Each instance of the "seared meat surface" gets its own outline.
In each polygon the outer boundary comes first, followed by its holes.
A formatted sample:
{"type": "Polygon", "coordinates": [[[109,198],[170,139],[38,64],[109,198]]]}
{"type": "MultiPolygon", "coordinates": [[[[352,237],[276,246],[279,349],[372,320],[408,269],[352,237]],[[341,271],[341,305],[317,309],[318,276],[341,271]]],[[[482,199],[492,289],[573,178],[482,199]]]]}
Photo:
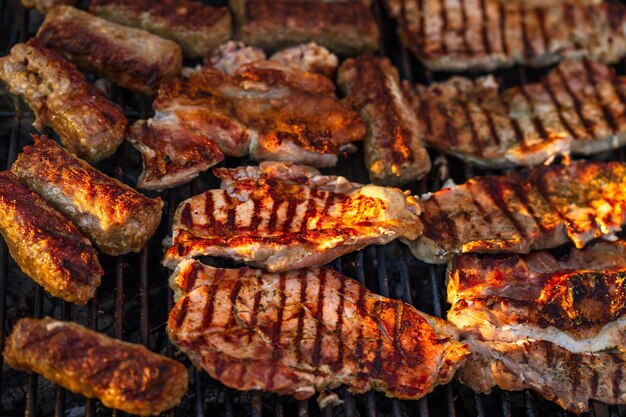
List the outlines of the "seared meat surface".
{"type": "Polygon", "coordinates": [[[369,5],[360,1],[321,1],[317,0],[303,1],[279,0],[230,0],[230,6],[235,18],[237,39],[247,44],[274,51],[304,43],[315,42],[340,55],[355,55],[374,52],[378,49],[380,35],[377,23],[369,5]]]}
{"type": "Polygon", "coordinates": [[[376,184],[394,186],[398,186],[421,178],[429,172],[431,167],[429,156],[421,141],[421,131],[416,117],[400,88],[398,71],[387,58],[366,55],[344,61],[339,71],[338,83],[344,93],[355,99],[357,107],[368,126],[368,133],[365,138],[365,161],[371,181],[376,184]]]}
{"type": "Polygon", "coordinates": [[[39,319],[23,318],[16,323],[7,339],[3,353],[6,364],[16,369],[38,373],[55,383],[73,392],[81,394],[89,398],[99,398],[105,406],[140,415],[156,415],[177,405],[187,390],[188,381],[187,370],[183,365],[173,360],[154,353],[140,345],[123,342],[98,333],[74,323],[58,321],[50,318],[39,319]]]}
{"type": "Polygon", "coordinates": [[[110,79],[118,85],[133,91],[153,94],[161,83],[171,80],[180,73],[182,66],[182,53],[180,47],[175,43],[145,31],[120,25],[69,6],[59,6],[50,10],[38,31],[37,37],[50,48],[59,52],[82,69],[110,79]]]}
{"type": "Polygon", "coordinates": [[[163,203],[160,198],[152,199],[147,197],[126,185],[102,173],[58,146],[55,142],[43,136],[35,139],[35,145],[26,147],[11,167],[11,171],[33,190],[73,221],[101,252],[115,256],[132,251],[139,252],[154,233],[160,222],[163,203]]]}
{"type": "Polygon", "coordinates": [[[73,303],[85,304],[94,296],[96,289],[100,284],[103,271],[99,263],[97,253],[90,243],[69,220],[50,206],[38,195],[30,190],[10,171],[0,172],[0,231],[11,255],[23,272],[43,287],[52,295],[73,303]]]}
{"type": "Polygon", "coordinates": [[[477,391],[488,392],[495,386],[510,390],[532,388],[572,412],[585,412],[590,398],[609,403],[624,403],[626,387],[621,388],[621,373],[624,369],[621,347],[625,344],[626,318],[626,243],[622,241],[600,242],[582,250],[574,248],[568,257],[559,261],[546,252],[534,252],[528,255],[484,255],[467,254],[456,256],[448,269],[448,301],[452,304],[447,317],[449,322],[457,327],[470,346],[472,356],[459,378],[477,391]]]}
{"type": "Polygon", "coordinates": [[[473,252],[477,253],[504,252],[527,253],[532,250],[556,247],[571,240],[579,249],[595,238],[609,236],[618,231],[626,220],[626,195],[623,191],[626,186],[626,164],[618,162],[601,163],[597,162],[573,162],[568,165],[543,166],[526,171],[499,176],[476,177],[461,185],[439,191],[431,195],[423,202],[424,208],[421,219],[425,226],[424,233],[419,239],[407,243],[417,258],[429,263],[445,263],[456,253],[473,252]]]}
{"type": "Polygon", "coordinates": [[[596,62],[572,60],[562,62],[538,83],[531,83],[501,91],[501,88],[491,75],[474,81],[463,77],[454,77],[446,81],[429,86],[404,84],[404,92],[410,100],[419,120],[421,130],[428,144],[467,161],[487,168],[504,168],[519,165],[531,166],[550,161],[557,155],[570,153],[586,155],[607,151],[626,145],[626,78],[617,76],[610,67],[596,62]]]}
{"type": "Polygon", "coordinates": [[[182,202],[175,213],[171,247],[167,250],[163,264],[172,269],[183,259],[204,255],[229,257],[274,271],[283,271],[324,264],[347,253],[361,249],[370,244],[385,244],[399,237],[414,239],[421,233],[420,204],[415,198],[397,189],[351,183],[343,177],[325,176],[312,168],[290,164],[264,162],[258,167],[245,167],[234,169],[214,169],[214,174],[222,179],[221,189],[207,191],[182,202]]]}
{"type": "Polygon", "coordinates": [[[61,5],[74,5],[78,0],[21,0],[22,5],[27,9],[31,9],[36,8],[40,12],[45,14],[51,9],[56,6],[61,5]]]}
{"type": "MultiPolygon", "coordinates": [[[[387,396],[405,399],[417,399],[429,393],[435,386],[449,382],[467,354],[466,347],[457,341],[455,330],[442,320],[427,315],[400,301],[389,299],[372,293],[355,281],[333,270],[317,268],[273,274],[261,270],[245,268],[232,270],[213,268],[192,260],[182,262],[172,277],[172,285],[182,296],[171,311],[168,322],[168,333],[172,342],[188,355],[192,362],[226,385],[241,390],[260,389],[305,399],[343,384],[352,392],[361,393],[373,389],[384,392],[387,396]]],[[[330,398],[320,398],[321,406],[330,398]]]]}
{"type": "Polygon", "coordinates": [[[339,63],[339,58],[324,47],[319,45],[314,42],[309,43],[283,49],[278,51],[271,56],[270,60],[278,62],[283,65],[288,66],[294,66],[305,72],[311,72],[320,74],[334,80],[339,63]]]}
{"type": "Polygon", "coordinates": [[[626,6],[619,2],[610,1],[604,2],[573,0],[538,2],[494,0],[472,0],[452,1],[430,0],[387,0],[388,8],[397,15],[399,36],[406,47],[431,70],[442,71],[492,70],[515,65],[544,66],[557,62],[561,58],[585,58],[610,63],[618,62],[626,53],[626,6]]]}
{"type": "MultiPolygon", "coordinates": [[[[153,105],[156,115],[147,122],[148,129],[142,129],[147,123],[142,121],[131,128],[131,142],[144,145],[144,152],[163,153],[164,148],[171,161],[187,151],[189,143],[214,142],[223,153],[230,156],[242,156],[250,153],[253,160],[273,160],[295,162],[324,167],[336,165],[337,154],[351,149],[351,142],[361,140],[366,132],[366,127],[358,114],[347,104],[336,99],[333,94],[334,85],[331,80],[319,74],[300,70],[297,66],[304,65],[304,60],[291,59],[289,65],[273,60],[255,61],[237,68],[241,62],[249,62],[248,56],[257,56],[254,50],[243,49],[236,45],[230,45],[213,58],[213,62],[225,72],[235,71],[231,77],[208,64],[199,69],[187,70],[182,78],[163,86],[153,105]],[[186,137],[182,142],[168,140],[168,137],[186,137]]],[[[199,171],[217,162],[219,158],[210,150],[207,155],[194,158],[199,171]]],[[[177,165],[164,165],[160,176],[170,176],[176,173],[177,165]]],[[[164,188],[171,185],[161,182],[152,188],[164,188]]],[[[152,171],[152,167],[144,166],[145,171],[152,171]]]]}
{"type": "Polygon", "coordinates": [[[0,58],[0,77],[6,84],[11,92],[20,96],[28,103],[35,113],[34,127],[40,131],[46,126],[52,127],[59,135],[64,146],[77,155],[91,161],[98,161],[113,154],[119,145],[123,142],[127,122],[121,107],[108,100],[100,90],[88,83],[82,73],[72,64],[68,62],[55,52],[47,48],[38,39],[32,39],[27,42],[15,45],[8,56],[0,58]]]}
{"type": "Polygon", "coordinates": [[[182,0],[92,0],[89,7],[90,12],[104,18],[123,25],[140,28],[176,42],[181,46],[185,57],[207,57],[214,49],[230,38],[232,21],[228,8],[224,7],[212,7],[196,1],[182,0]]]}

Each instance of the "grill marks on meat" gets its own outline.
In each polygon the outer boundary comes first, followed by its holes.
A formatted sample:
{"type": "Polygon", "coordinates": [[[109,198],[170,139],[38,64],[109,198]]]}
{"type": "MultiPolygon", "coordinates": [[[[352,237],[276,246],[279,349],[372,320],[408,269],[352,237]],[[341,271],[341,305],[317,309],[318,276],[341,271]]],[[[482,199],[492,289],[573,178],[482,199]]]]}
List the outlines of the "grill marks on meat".
{"type": "Polygon", "coordinates": [[[153,94],[161,83],[171,80],[179,74],[182,68],[182,51],[176,43],[151,34],[143,30],[123,26],[92,15],[69,6],[59,6],[50,10],[36,36],[50,48],[59,52],[82,69],[110,79],[117,84],[133,91],[153,94]]]}
{"type": "Polygon", "coordinates": [[[315,42],[340,55],[355,55],[374,52],[378,49],[380,34],[375,18],[369,5],[361,1],[320,1],[316,0],[306,1],[276,0],[238,0],[229,2],[236,21],[236,33],[237,39],[247,44],[256,46],[266,50],[275,50],[304,43],[315,42]]]}
{"type": "Polygon", "coordinates": [[[113,339],[73,323],[57,321],[50,318],[39,319],[23,318],[16,323],[7,339],[3,354],[7,365],[20,370],[37,372],[58,385],[90,398],[99,398],[105,406],[140,415],[156,415],[177,405],[187,390],[187,371],[183,365],[169,358],[153,353],[140,345],[128,343],[113,339]]]}
{"type": "Polygon", "coordinates": [[[532,3],[523,1],[479,0],[446,1],[438,0],[389,0],[388,9],[395,13],[399,24],[398,31],[402,41],[430,70],[441,71],[491,70],[516,65],[543,66],[556,62],[562,58],[581,57],[611,63],[619,61],[626,52],[626,39],[624,32],[626,10],[623,4],[616,2],[593,2],[578,0],[532,3]]]}
{"type": "Polygon", "coordinates": [[[230,38],[232,21],[229,11],[226,7],[211,7],[194,1],[180,0],[137,0],[130,2],[123,0],[96,0],[90,2],[89,10],[96,15],[123,25],[140,28],[176,42],[181,46],[185,56],[193,58],[208,56],[217,47],[230,38]]]}
{"type": "Polygon", "coordinates": [[[97,254],[90,243],[70,221],[51,207],[38,195],[31,191],[10,171],[5,171],[0,174],[0,232],[6,243],[10,253],[24,273],[46,289],[52,295],[77,304],[85,304],[94,296],[96,289],[100,284],[103,271],[99,263],[97,254]]]}
{"type": "Polygon", "coordinates": [[[410,305],[373,294],[356,282],[332,270],[315,268],[274,274],[250,268],[227,270],[203,265],[196,261],[186,260],[174,272],[171,283],[181,297],[169,315],[168,333],[172,342],[187,354],[193,363],[226,385],[241,390],[257,389],[293,395],[298,399],[310,398],[316,391],[322,392],[345,384],[351,392],[361,393],[373,389],[385,392],[387,396],[406,399],[421,398],[437,385],[449,382],[466,355],[466,347],[456,341],[455,331],[443,321],[417,311],[410,305]]]}
{"type": "MultiPolygon", "coordinates": [[[[130,140],[144,155],[144,178],[154,178],[151,184],[139,183],[141,187],[164,188],[178,184],[221,160],[221,156],[213,150],[201,152],[202,147],[212,148],[212,142],[226,155],[239,157],[249,153],[254,160],[273,160],[295,162],[324,167],[336,165],[337,153],[350,149],[350,143],[362,139],[367,129],[358,114],[347,104],[336,99],[333,94],[334,85],[330,79],[315,73],[302,71],[292,64],[299,61],[291,58],[291,64],[285,65],[275,61],[260,61],[244,65],[229,76],[208,65],[198,70],[190,70],[180,79],[163,86],[153,105],[156,114],[151,120],[138,122],[131,129],[130,140]],[[181,164],[150,163],[146,160],[151,154],[162,155],[172,161],[181,160],[181,164]],[[192,149],[194,154],[193,161],[183,163],[182,159],[192,149]],[[169,179],[165,177],[178,177],[177,171],[182,163],[184,174],[178,179],[169,179]],[[171,138],[183,138],[182,143],[171,138]]],[[[223,66],[231,68],[232,64],[226,63],[226,57],[222,57],[223,66]]]]}
{"type": "Polygon", "coordinates": [[[109,101],[100,90],[89,84],[73,64],[66,61],[54,51],[47,49],[38,39],[31,39],[27,43],[15,45],[8,56],[0,58],[0,78],[5,82],[12,93],[20,96],[28,103],[35,113],[36,119],[33,125],[39,130],[46,126],[51,126],[59,135],[64,146],[77,155],[91,161],[98,161],[113,154],[124,138],[127,121],[120,106],[109,101]]]}
{"type": "Polygon", "coordinates": [[[235,169],[215,169],[214,173],[222,180],[221,190],[210,190],[182,202],[175,213],[172,246],[167,250],[163,264],[172,269],[183,259],[204,255],[229,257],[274,271],[288,270],[324,264],[345,254],[372,244],[385,244],[400,236],[412,240],[421,233],[422,227],[419,219],[420,207],[418,201],[397,189],[350,183],[343,177],[323,176],[315,169],[296,165],[264,162],[258,167],[247,167],[235,169]]]}
{"type": "Polygon", "coordinates": [[[479,253],[500,252],[527,253],[531,250],[556,247],[570,240],[579,248],[595,238],[612,234],[620,229],[625,220],[626,197],[622,191],[626,185],[626,165],[618,162],[603,163],[583,162],[574,162],[566,166],[562,165],[536,168],[523,172],[506,175],[474,178],[462,185],[436,192],[424,201],[424,209],[421,219],[425,226],[424,234],[415,241],[407,243],[416,258],[433,263],[445,263],[456,253],[475,252],[479,253]]]}
{"type": "Polygon", "coordinates": [[[100,251],[115,256],[132,251],[139,252],[154,233],[160,222],[163,203],[160,198],[151,199],[122,183],[103,174],[61,148],[53,141],[44,136],[35,138],[35,145],[26,147],[11,167],[11,171],[26,184],[74,222],[100,251]]]}
{"type": "Polygon", "coordinates": [[[398,73],[387,58],[379,58],[371,56],[361,56],[354,59],[347,59],[339,69],[338,82],[345,94],[354,98],[361,114],[368,125],[368,133],[365,138],[365,159],[371,181],[376,184],[396,186],[421,178],[429,172],[431,167],[429,156],[421,141],[421,134],[416,117],[400,89],[398,73]]]}
{"type": "Polygon", "coordinates": [[[607,403],[624,403],[624,389],[620,387],[624,358],[621,349],[624,344],[626,301],[626,244],[622,241],[597,243],[583,250],[573,249],[568,257],[558,261],[547,252],[536,252],[526,255],[485,255],[466,254],[455,257],[448,270],[448,301],[453,305],[448,313],[448,321],[457,327],[469,345],[473,354],[460,374],[461,381],[481,392],[489,392],[495,385],[507,390],[533,389],[572,412],[588,411],[588,400],[594,399],[607,403]]]}
{"type": "Polygon", "coordinates": [[[618,77],[610,67],[596,62],[584,61],[564,61],[538,83],[511,88],[499,93],[499,86],[491,76],[474,81],[459,76],[431,86],[418,85],[414,87],[404,84],[404,93],[409,97],[427,142],[441,150],[478,165],[489,168],[504,168],[519,165],[529,166],[542,164],[560,154],[572,153],[586,155],[607,151],[626,145],[626,82],[624,77],[618,77]]]}

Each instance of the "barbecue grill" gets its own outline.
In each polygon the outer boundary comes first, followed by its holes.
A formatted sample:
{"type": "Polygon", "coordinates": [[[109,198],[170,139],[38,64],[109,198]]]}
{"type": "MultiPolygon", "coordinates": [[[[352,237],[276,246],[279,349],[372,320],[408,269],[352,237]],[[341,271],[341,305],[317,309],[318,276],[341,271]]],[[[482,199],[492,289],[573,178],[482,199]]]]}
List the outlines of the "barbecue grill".
{"type": "MultiPolygon", "coordinates": [[[[399,401],[374,392],[363,395],[352,395],[343,388],[337,390],[343,404],[320,409],[315,400],[297,401],[290,397],[258,392],[240,392],[228,389],[196,369],[168,343],[164,328],[168,312],[172,305],[172,294],[167,285],[168,271],[160,265],[163,238],[170,232],[174,211],[180,201],[218,183],[209,171],[191,183],[163,193],[165,215],[161,225],[142,253],[115,257],[100,255],[105,272],[97,296],[86,306],[74,306],[51,297],[21,272],[10,256],[4,243],[0,243],[0,350],[11,327],[18,318],[25,316],[41,317],[45,315],[77,322],[123,340],[145,344],[151,350],[175,357],[189,366],[191,385],[180,406],[165,414],[169,416],[286,416],[394,416],[480,416],[564,416],[569,414],[530,391],[510,393],[496,390],[490,395],[480,395],[455,382],[437,389],[420,401],[399,401]]],[[[421,310],[441,318],[445,312],[445,267],[426,265],[416,260],[402,244],[395,242],[385,246],[373,246],[338,259],[329,266],[364,283],[372,291],[411,303],[421,310]]],[[[0,416],[120,416],[124,413],[107,409],[100,403],[66,391],[35,375],[15,371],[4,366],[0,356],[0,416]]],[[[0,168],[8,168],[23,147],[31,143],[33,115],[29,108],[4,91],[0,91],[0,168]]],[[[24,10],[18,0],[0,0],[0,55],[6,55],[12,45],[33,36],[42,18],[38,13],[24,10]]],[[[403,79],[428,83],[447,75],[427,73],[398,43],[393,22],[384,16],[380,4],[374,4],[376,16],[384,31],[380,52],[390,57],[399,69],[403,79]]],[[[433,153],[434,168],[426,179],[408,186],[417,194],[437,190],[448,177],[460,183],[472,176],[486,173],[457,160],[433,153]]],[[[129,144],[123,144],[114,157],[98,165],[101,170],[133,186],[141,169],[139,155],[129,144]]],[[[130,121],[150,115],[151,104],[149,99],[110,87],[110,96],[122,105],[130,121]]],[[[361,150],[327,172],[343,175],[354,181],[368,182],[361,150]]],[[[533,81],[546,70],[513,69],[496,73],[505,86],[533,81]]],[[[626,416],[626,408],[595,403],[587,416],[626,416]]],[[[233,167],[250,163],[248,159],[229,159],[222,164],[233,167]]],[[[620,150],[604,157],[624,159],[624,152],[620,150]]],[[[227,266],[234,266],[229,261],[209,260],[227,266]]]]}

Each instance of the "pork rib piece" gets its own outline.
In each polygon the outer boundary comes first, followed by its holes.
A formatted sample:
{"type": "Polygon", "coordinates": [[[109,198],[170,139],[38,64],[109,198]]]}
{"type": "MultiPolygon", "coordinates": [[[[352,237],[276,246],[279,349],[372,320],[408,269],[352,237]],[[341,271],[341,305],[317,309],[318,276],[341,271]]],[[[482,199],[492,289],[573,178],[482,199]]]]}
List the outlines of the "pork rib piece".
{"type": "Polygon", "coordinates": [[[175,212],[172,243],[166,253],[163,264],[172,269],[184,259],[203,255],[229,257],[274,271],[280,271],[322,265],[345,254],[365,247],[370,244],[385,244],[399,237],[413,239],[421,233],[422,227],[419,217],[420,205],[415,198],[397,189],[351,183],[342,177],[324,176],[312,168],[292,164],[264,162],[260,166],[231,169],[214,169],[215,175],[222,179],[221,189],[209,190],[182,202],[175,212]]]}
{"type": "Polygon", "coordinates": [[[489,392],[495,386],[512,391],[530,387],[573,413],[587,411],[590,398],[613,404],[626,402],[626,385],[622,388],[620,375],[626,368],[621,350],[626,340],[626,243],[622,241],[596,243],[582,250],[573,249],[568,257],[558,261],[547,252],[534,252],[528,255],[487,255],[463,254],[455,257],[448,270],[448,301],[453,305],[448,313],[448,321],[457,327],[470,346],[473,355],[460,375],[461,381],[478,391],[489,392]]]}
{"type": "Polygon", "coordinates": [[[477,165],[489,168],[505,168],[519,165],[528,166],[537,165],[550,161],[557,155],[570,153],[588,155],[614,149],[626,145],[626,78],[617,76],[612,68],[597,62],[570,60],[561,63],[539,82],[511,88],[500,92],[500,86],[491,75],[473,81],[469,78],[457,77],[429,86],[404,84],[404,94],[409,97],[427,143],[445,152],[477,165]]]}
{"type": "Polygon", "coordinates": [[[414,241],[406,242],[417,258],[429,263],[445,263],[456,253],[474,252],[478,253],[501,252],[527,253],[532,250],[556,247],[570,240],[580,248],[593,239],[603,236],[612,236],[626,220],[626,164],[618,162],[573,162],[568,165],[543,166],[526,171],[500,176],[476,177],[461,185],[439,191],[431,195],[423,202],[424,208],[421,219],[425,226],[424,234],[414,241]]]}
{"type": "Polygon", "coordinates": [[[475,0],[454,1],[428,0],[387,0],[388,6],[396,15],[401,40],[430,70],[441,71],[491,70],[515,65],[544,66],[554,63],[563,58],[585,58],[610,63],[618,62],[626,53],[626,6],[618,2],[572,0],[539,2],[535,1],[475,0]]]}
{"type": "MultiPolygon", "coordinates": [[[[362,285],[337,272],[322,267],[274,274],[260,270],[246,268],[230,270],[214,268],[192,260],[182,262],[172,277],[172,285],[182,296],[172,310],[168,322],[168,333],[173,343],[186,353],[194,364],[228,386],[242,390],[256,389],[293,395],[300,400],[345,384],[351,392],[361,393],[373,389],[384,392],[387,396],[405,399],[417,399],[429,393],[435,386],[449,382],[467,354],[466,347],[457,341],[454,329],[442,320],[421,313],[408,304],[371,293],[362,285]]],[[[320,398],[320,405],[332,401],[332,397],[320,398]]]]}

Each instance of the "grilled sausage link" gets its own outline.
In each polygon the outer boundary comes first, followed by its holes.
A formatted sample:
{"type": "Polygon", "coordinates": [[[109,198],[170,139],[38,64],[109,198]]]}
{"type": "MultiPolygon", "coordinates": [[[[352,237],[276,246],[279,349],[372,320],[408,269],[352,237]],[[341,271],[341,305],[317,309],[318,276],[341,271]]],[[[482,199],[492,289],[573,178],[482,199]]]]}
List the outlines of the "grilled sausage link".
{"type": "Polygon", "coordinates": [[[25,147],[23,153],[18,156],[11,169],[21,180],[74,222],[101,252],[116,256],[132,251],[139,252],[154,233],[160,221],[163,203],[160,198],[154,199],[149,198],[120,182],[105,175],[69,153],[45,136],[35,137],[35,145],[25,147]]]}
{"type": "Polygon", "coordinates": [[[68,59],[84,70],[107,77],[117,84],[130,90],[150,94],[156,91],[158,85],[177,76],[182,67],[182,51],[176,43],[159,37],[142,30],[123,26],[92,15],[69,6],[59,6],[51,9],[36,36],[48,46],[60,52],[68,59]]]}
{"type": "Polygon", "coordinates": [[[188,386],[187,372],[184,366],[173,360],[154,353],[139,345],[119,341],[85,328],[75,323],[63,322],[47,318],[42,319],[24,318],[17,322],[7,339],[4,351],[4,358],[7,364],[15,369],[36,372],[62,387],[90,398],[99,398],[105,406],[122,410],[129,413],[143,415],[156,415],[177,405],[186,391],[188,386]]]}
{"type": "Polygon", "coordinates": [[[34,111],[36,118],[34,125],[39,131],[45,126],[50,126],[58,133],[64,146],[82,158],[92,161],[98,161],[113,154],[119,145],[123,142],[127,122],[121,107],[107,99],[101,91],[87,82],[83,74],[72,64],[68,62],[55,52],[47,48],[38,39],[31,39],[27,43],[14,45],[9,55],[0,58],[0,77],[7,85],[11,92],[23,98],[34,111]]]}
{"type": "Polygon", "coordinates": [[[94,294],[101,281],[103,271],[98,261],[97,254],[90,243],[70,221],[51,207],[38,195],[30,190],[10,171],[0,172],[0,231],[12,256],[23,271],[35,281],[41,285],[51,294],[70,302],[85,304],[94,294]]]}

